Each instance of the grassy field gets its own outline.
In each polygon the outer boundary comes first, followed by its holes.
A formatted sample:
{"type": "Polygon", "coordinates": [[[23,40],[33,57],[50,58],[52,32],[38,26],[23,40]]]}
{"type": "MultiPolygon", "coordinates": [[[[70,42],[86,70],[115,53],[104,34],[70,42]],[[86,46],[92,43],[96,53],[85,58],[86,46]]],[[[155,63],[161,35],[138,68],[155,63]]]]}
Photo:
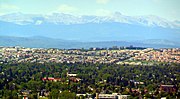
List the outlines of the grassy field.
{"type": "Polygon", "coordinates": [[[39,97],[39,99],[49,99],[46,97],[39,97]]]}

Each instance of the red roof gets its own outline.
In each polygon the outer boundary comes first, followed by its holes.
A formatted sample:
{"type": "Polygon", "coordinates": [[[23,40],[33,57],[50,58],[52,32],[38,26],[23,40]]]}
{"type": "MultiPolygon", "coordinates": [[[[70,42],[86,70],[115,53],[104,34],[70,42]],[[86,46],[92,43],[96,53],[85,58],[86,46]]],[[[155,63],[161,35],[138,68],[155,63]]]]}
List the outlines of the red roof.
{"type": "Polygon", "coordinates": [[[61,78],[57,78],[49,77],[47,78],[46,77],[42,78],[43,81],[48,80],[53,80],[51,81],[57,80],[61,80],[61,78]]]}

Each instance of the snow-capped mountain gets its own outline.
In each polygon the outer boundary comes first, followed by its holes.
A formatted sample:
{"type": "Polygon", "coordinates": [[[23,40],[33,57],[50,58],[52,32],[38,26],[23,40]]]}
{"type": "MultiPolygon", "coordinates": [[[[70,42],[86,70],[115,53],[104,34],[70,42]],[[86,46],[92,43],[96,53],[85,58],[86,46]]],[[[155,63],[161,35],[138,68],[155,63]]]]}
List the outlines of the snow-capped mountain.
{"type": "Polygon", "coordinates": [[[174,28],[176,27],[176,28],[180,27],[180,23],[178,27],[178,23],[176,26],[175,23],[162,18],[156,16],[150,15],[148,16],[140,16],[136,18],[138,20],[136,21],[144,25],[151,26],[158,26],[166,28],[166,27],[169,28],[167,27],[174,28]]]}
{"type": "Polygon", "coordinates": [[[19,13],[12,13],[10,14],[2,15],[0,16],[0,20],[6,22],[10,22],[21,25],[25,25],[29,24],[34,23],[35,20],[36,22],[35,18],[36,20],[36,17],[43,17],[40,15],[27,14],[19,13]]]}
{"type": "Polygon", "coordinates": [[[96,23],[109,23],[113,22],[131,24],[135,24],[147,26],[157,26],[165,28],[180,28],[180,22],[176,21],[169,21],[165,19],[155,16],[150,15],[148,16],[127,16],[123,15],[119,12],[116,12],[111,15],[107,16],[84,16],[86,15],[78,16],[68,14],[60,13],[54,13],[47,15],[32,14],[14,13],[3,15],[0,16],[0,21],[16,23],[15,24],[23,25],[32,24],[39,25],[43,23],[64,24],[66,25],[73,24],[79,24],[96,23]]]}
{"type": "Polygon", "coordinates": [[[80,24],[84,22],[83,18],[82,18],[79,16],[75,16],[68,14],[58,13],[54,13],[50,15],[45,15],[44,18],[46,22],[54,23],[57,24],[61,24],[62,23],[67,25],[70,24],[80,24]]]}
{"type": "Polygon", "coordinates": [[[44,36],[52,38],[64,39],[68,40],[87,41],[123,41],[134,41],[154,39],[161,39],[157,42],[166,43],[172,46],[172,44],[168,43],[168,41],[172,41],[175,45],[180,43],[180,21],[176,20],[177,21],[169,21],[165,19],[155,16],[126,16],[118,12],[117,12],[107,16],[94,16],[88,15],[77,16],[68,14],[58,13],[54,13],[46,15],[32,14],[15,13],[3,15],[0,16],[0,36],[14,36],[21,37],[40,36],[44,36]]]}

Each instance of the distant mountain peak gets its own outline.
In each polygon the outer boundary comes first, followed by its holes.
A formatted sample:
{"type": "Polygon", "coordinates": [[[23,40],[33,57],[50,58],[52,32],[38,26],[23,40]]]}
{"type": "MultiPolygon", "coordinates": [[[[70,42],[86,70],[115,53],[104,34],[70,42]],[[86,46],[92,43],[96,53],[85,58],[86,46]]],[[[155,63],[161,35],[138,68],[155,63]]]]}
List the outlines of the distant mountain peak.
{"type": "Polygon", "coordinates": [[[38,25],[44,23],[64,24],[68,25],[71,24],[78,24],[95,23],[101,23],[114,22],[132,24],[137,24],[147,26],[157,26],[165,28],[180,28],[180,22],[178,21],[176,21],[172,22],[154,15],[144,16],[126,16],[122,14],[119,12],[112,13],[111,15],[107,16],[77,16],[69,14],[61,13],[54,13],[46,15],[32,14],[24,14],[20,12],[16,13],[12,13],[0,16],[0,21],[10,22],[21,25],[33,24],[38,25]]]}

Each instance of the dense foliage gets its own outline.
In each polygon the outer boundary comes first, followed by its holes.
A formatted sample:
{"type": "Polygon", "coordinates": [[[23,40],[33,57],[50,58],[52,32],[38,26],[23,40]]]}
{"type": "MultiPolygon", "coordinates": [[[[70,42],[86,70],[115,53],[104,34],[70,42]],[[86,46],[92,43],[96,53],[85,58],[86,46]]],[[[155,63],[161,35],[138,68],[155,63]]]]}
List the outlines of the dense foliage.
{"type": "Polygon", "coordinates": [[[141,90],[141,95],[143,96],[152,97],[144,91],[145,89],[149,92],[154,92],[156,97],[165,96],[171,97],[171,98],[175,97],[179,93],[174,93],[170,94],[166,93],[158,93],[159,85],[164,84],[168,84],[175,85],[180,91],[180,66],[175,64],[171,65],[149,66],[122,66],[114,64],[77,64],[79,63],[72,64],[62,63],[64,64],[48,63],[43,64],[35,63],[23,63],[13,64],[10,63],[6,64],[0,64],[0,98],[11,98],[15,99],[19,97],[21,90],[29,90],[32,92],[29,95],[30,98],[37,98],[39,92],[44,89],[50,92],[48,98],[54,98],[61,97],[61,99],[65,99],[66,96],[68,99],[75,98],[77,93],[79,94],[88,93],[92,94],[92,96],[95,96],[95,93],[112,93],[117,92],[115,93],[129,94],[134,97],[138,97],[140,94],[133,93],[127,90],[134,89],[132,88],[141,90]],[[81,81],[77,82],[70,81],[66,74],[67,72],[72,73],[76,73],[77,77],[81,79],[81,81]],[[46,82],[41,79],[45,77],[61,78],[61,81],[57,82],[53,82],[49,81],[46,82]],[[133,83],[131,83],[136,81],[137,82],[143,82],[144,84],[137,85],[133,83]]]}

